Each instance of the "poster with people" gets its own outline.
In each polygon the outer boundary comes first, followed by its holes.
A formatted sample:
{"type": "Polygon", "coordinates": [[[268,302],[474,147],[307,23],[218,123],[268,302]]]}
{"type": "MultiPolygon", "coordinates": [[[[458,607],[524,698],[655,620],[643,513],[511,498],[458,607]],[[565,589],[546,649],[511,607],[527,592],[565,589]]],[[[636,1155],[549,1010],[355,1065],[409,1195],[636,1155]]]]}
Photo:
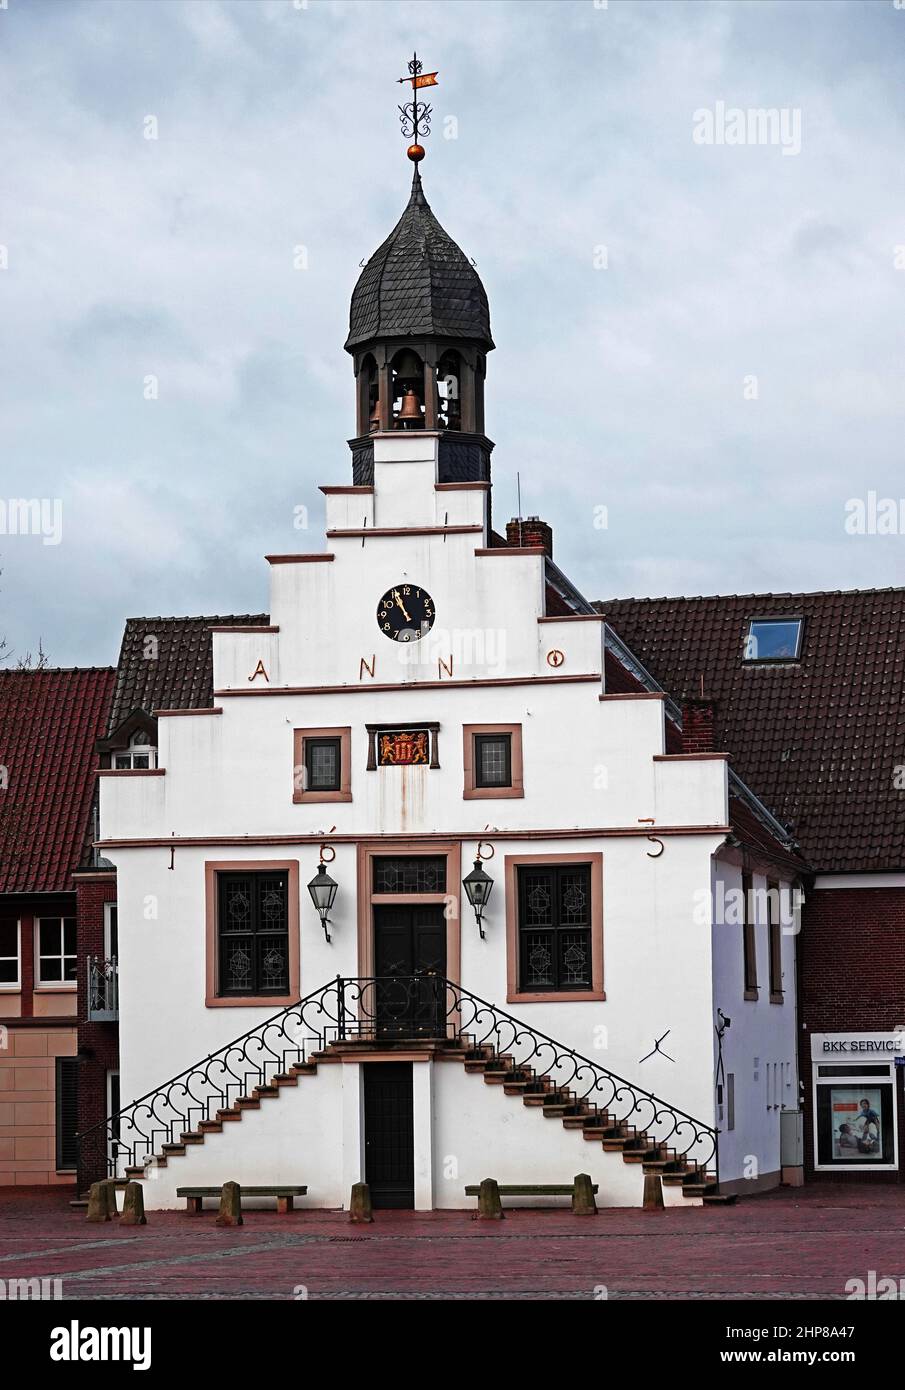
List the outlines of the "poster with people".
{"type": "Polygon", "coordinates": [[[833,1088],[831,1092],[831,1108],[834,1158],[849,1162],[866,1161],[882,1158],[881,1111],[880,1088],[860,1087],[833,1088]]]}

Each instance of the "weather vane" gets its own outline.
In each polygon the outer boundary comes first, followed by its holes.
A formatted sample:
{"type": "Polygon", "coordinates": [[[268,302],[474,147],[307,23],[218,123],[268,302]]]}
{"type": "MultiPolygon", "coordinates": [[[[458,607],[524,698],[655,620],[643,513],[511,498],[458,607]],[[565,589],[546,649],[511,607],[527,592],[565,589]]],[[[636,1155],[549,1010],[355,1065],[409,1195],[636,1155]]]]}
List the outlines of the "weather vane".
{"type": "Polygon", "coordinates": [[[421,137],[429,135],[432,110],[430,104],[418,100],[418,89],[437,85],[438,72],[423,73],[423,64],[417,59],[417,53],[413,53],[413,58],[408,63],[409,76],[398,79],[398,83],[410,83],[412,90],[412,101],[399,106],[401,128],[403,137],[414,142],[409,145],[407,152],[409,159],[417,164],[425,157],[425,151],[420,142],[421,137]]]}

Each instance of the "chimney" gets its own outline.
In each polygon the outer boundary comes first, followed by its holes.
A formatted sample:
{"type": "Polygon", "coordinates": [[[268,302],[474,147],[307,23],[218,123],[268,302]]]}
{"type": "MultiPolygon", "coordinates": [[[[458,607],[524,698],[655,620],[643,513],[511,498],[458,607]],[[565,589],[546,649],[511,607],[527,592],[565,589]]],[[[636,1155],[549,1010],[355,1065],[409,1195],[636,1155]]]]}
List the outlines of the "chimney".
{"type": "Polygon", "coordinates": [[[685,754],[714,752],[714,701],[701,698],[685,698],[682,703],[682,749],[685,754]]]}
{"type": "Polygon", "coordinates": [[[508,546],[516,547],[541,546],[550,559],[553,555],[553,535],[551,526],[536,515],[522,519],[512,519],[507,524],[506,533],[508,546]]]}

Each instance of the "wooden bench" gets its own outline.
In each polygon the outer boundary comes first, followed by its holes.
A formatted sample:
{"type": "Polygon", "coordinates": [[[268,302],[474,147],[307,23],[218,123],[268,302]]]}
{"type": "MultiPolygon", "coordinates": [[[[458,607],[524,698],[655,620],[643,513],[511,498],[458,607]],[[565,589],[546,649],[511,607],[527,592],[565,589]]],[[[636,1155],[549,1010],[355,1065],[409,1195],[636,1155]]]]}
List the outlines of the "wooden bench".
{"type": "MultiPolygon", "coordinates": [[[[307,1185],[280,1185],[269,1186],[241,1186],[241,1197],[276,1197],[278,1214],[284,1214],[293,1210],[293,1197],[307,1194],[307,1185]]],[[[192,1214],[198,1214],[203,1210],[203,1198],[220,1198],[222,1189],[218,1187],[179,1187],[176,1191],[177,1198],[187,1198],[187,1211],[192,1214]]]]}
{"type": "MultiPolygon", "coordinates": [[[[575,1183],[562,1184],[498,1184],[498,1190],[501,1197],[512,1196],[574,1196],[575,1183]]],[[[465,1190],[466,1196],[477,1197],[480,1192],[480,1185],[466,1185],[465,1190]]],[[[593,1184],[592,1187],[595,1197],[598,1191],[598,1184],[593,1184]]]]}

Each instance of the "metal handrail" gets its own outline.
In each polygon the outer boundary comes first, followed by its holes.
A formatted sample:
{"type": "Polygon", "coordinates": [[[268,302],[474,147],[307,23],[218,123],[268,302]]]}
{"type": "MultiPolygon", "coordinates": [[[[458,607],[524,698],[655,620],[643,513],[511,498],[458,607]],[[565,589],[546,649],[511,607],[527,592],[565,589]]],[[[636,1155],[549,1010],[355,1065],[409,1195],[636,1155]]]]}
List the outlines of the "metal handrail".
{"type": "Polygon", "coordinates": [[[473,1036],[477,1047],[490,1044],[496,1053],[513,1056],[514,1067],[530,1067],[537,1075],[551,1076],[557,1085],[574,1093],[577,1102],[588,1102],[620,1124],[627,1124],[648,1134],[654,1144],[664,1144],[704,1169],[713,1160],[715,1178],[719,1181],[719,1130],[597,1063],[453,982],[444,982],[455,998],[459,1035],[473,1036]],[[463,1003],[472,1012],[463,1011],[463,1003]]]}

